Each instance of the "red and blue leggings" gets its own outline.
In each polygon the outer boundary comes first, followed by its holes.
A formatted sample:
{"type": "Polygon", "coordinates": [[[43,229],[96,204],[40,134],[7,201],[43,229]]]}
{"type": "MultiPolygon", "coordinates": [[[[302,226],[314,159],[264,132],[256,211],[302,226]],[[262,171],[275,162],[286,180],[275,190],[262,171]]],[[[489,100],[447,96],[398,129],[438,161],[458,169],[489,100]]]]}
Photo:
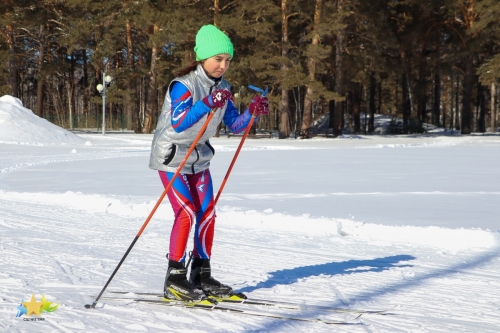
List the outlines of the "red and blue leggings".
{"type": "MultiPolygon", "coordinates": [[[[174,222],[170,238],[169,255],[169,259],[180,262],[185,262],[187,243],[192,225],[195,224],[194,244],[193,255],[196,258],[209,259],[211,256],[211,252],[214,234],[215,214],[212,181],[210,171],[207,169],[195,174],[179,174],[175,180],[167,195],[174,211],[174,222]]],[[[175,173],[159,171],[160,177],[165,188],[175,173]]]]}

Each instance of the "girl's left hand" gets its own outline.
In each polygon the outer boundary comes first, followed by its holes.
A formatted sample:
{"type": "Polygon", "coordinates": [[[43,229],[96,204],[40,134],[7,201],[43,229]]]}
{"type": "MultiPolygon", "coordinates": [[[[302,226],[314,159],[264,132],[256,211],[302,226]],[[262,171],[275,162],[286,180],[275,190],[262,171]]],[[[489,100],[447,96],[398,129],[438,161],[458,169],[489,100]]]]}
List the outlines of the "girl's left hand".
{"type": "Polygon", "coordinates": [[[249,110],[251,114],[255,116],[266,115],[269,113],[269,107],[268,98],[266,97],[261,97],[260,95],[256,95],[252,100],[252,101],[249,106],[249,110]]]}

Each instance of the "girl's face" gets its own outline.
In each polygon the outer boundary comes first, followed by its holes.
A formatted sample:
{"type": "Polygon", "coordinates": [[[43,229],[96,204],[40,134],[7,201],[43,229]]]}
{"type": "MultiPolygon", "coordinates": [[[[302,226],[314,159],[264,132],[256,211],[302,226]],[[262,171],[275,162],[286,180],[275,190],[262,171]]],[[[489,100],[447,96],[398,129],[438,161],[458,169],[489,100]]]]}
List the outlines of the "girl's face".
{"type": "Polygon", "coordinates": [[[203,61],[202,65],[207,74],[213,78],[220,78],[225,72],[229,67],[230,62],[231,58],[230,54],[222,53],[209,58],[203,61]]]}

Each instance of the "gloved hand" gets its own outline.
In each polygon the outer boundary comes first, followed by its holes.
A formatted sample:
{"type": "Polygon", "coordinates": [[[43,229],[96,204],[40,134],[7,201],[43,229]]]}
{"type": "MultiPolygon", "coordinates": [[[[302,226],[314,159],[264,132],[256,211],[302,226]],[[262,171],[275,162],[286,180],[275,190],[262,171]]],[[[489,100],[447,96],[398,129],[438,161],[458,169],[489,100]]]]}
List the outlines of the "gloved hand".
{"type": "Polygon", "coordinates": [[[220,108],[224,106],[229,98],[232,96],[230,92],[226,89],[216,89],[218,90],[214,90],[211,94],[207,96],[202,99],[202,102],[211,108],[215,107],[220,108]]]}
{"type": "Polygon", "coordinates": [[[262,97],[258,95],[256,95],[252,100],[252,101],[249,106],[249,110],[252,115],[258,116],[263,115],[267,115],[269,112],[269,107],[268,98],[266,97],[262,97]]]}

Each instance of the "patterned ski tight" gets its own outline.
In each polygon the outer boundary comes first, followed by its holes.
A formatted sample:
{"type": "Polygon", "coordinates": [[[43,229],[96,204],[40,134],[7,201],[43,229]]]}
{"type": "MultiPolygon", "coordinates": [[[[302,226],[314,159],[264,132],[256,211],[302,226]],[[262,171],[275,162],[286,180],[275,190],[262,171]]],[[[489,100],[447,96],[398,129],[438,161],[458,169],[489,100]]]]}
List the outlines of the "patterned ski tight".
{"type": "MultiPolygon", "coordinates": [[[[212,180],[209,169],[207,169],[195,174],[179,174],[175,180],[167,195],[174,211],[174,223],[170,236],[169,259],[180,262],[185,262],[187,243],[192,225],[195,224],[194,243],[193,255],[195,258],[210,259],[214,233],[215,215],[212,180]]],[[[174,173],[169,172],[159,171],[160,177],[165,188],[174,173]]]]}

